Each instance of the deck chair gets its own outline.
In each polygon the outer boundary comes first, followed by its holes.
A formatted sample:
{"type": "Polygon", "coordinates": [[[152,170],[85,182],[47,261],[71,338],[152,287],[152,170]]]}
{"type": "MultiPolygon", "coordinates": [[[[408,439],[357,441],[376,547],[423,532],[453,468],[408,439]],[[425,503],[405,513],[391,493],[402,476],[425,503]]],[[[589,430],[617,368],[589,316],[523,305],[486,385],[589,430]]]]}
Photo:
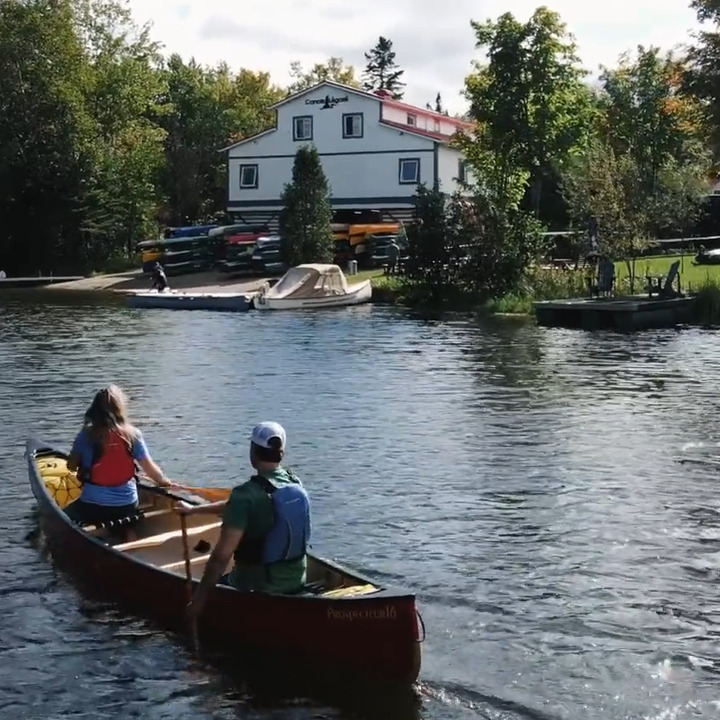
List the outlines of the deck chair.
{"type": "Polygon", "coordinates": [[[672,263],[666,276],[647,276],[647,291],[650,298],[655,294],[660,298],[672,298],[681,296],[680,287],[680,279],[679,272],[680,262],[679,260],[672,263]],[[672,287],[677,279],[677,291],[672,287]]]}
{"type": "Polygon", "coordinates": [[[606,297],[612,294],[615,281],[615,267],[613,261],[607,258],[604,258],[599,261],[597,272],[597,277],[595,283],[590,282],[590,289],[591,295],[604,296],[606,297]]]}

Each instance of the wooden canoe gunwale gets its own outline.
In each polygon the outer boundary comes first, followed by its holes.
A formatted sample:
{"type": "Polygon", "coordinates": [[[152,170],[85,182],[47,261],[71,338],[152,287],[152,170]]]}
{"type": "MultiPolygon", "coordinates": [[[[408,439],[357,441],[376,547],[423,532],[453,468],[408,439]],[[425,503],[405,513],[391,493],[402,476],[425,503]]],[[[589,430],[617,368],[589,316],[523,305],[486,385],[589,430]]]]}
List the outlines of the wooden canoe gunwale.
{"type": "MultiPolygon", "coordinates": [[[[359,672],[367,672],[392,683],[413,684],[418,677],[420,666],[420,633],[414,594],[382,586],[360,573],[351,571],[332,561],[312,554],[309,558],[320,567],[360,585],[370,584],[378,589],[370,594],[341,597],[328,597],[310,592],[294,595],[263,593],[243,593],[231,587],[219,585],[214,588],[208,600],[208,609],[201,618],[199,635],[225,642],[231,635],[244,645],[247,635],[261,636],[266,649],[313,652],[317,647],[307,647],[309,638],[318,648],[324,648],[327,662],[333,666],[346,661],[359,672]],[[266,644],[260,628],[246,620],[259,612],[259,624],[268,623],[271,634],[275,617],[289,634],[286,647],[275,636],[266,644]],[[365,646],[356,658],[345,646],[354,642],[365,646]],[[312,635],[311,626],[316,626],[319,637],[312,635]],[[392,621],[381,622],[391,613],[392,621]]],[[[167,567],[127,553],[88,533],[71,521],[57,505],[46,487],[35,460],[44,456],[67,457],[66,453],[38,440],[28,440],[26,449],[31,487],[44,520],[48,521],[48,538],[57,541],[56,560],[67,559],[72,574],[93,577],[93,586],[107,591],[115,600],[156,618],[169,627],[178,627],[184,624],[185,584],[184,562],[169,562],[167,567]],[[65,545],[72,550],[65,554],[65,545]]],[[[182,497],[141,483],[141,487],[164,496],[182,497]]],[[[195,556],[193,565],[203,563],[202,558],[195,556]]],[[[248,647],[254,640],[247,638],[248,647]]]]}

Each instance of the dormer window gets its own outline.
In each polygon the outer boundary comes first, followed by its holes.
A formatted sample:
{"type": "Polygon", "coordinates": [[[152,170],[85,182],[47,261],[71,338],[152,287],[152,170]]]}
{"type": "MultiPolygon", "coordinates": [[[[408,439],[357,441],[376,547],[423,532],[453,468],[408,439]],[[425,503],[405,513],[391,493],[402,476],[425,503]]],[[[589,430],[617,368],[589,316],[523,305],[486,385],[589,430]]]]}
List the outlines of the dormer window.
{"type": "Polygon", "coordinates": [[[407,125],[415,127],[417,124],[417,116],[413,114],[407,114],[407,125]]]}

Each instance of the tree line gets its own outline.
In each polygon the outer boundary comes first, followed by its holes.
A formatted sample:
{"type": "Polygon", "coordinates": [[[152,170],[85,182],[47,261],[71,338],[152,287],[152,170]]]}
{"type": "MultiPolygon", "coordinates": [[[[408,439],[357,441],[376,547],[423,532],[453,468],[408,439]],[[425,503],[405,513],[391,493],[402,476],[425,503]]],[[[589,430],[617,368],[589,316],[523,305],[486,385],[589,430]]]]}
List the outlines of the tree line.
{"type": "MultiPolygon", "coordinates": [[[[633,274],[632,258],[656,238],[688,236],[708,211],[708,195],[716,181],[720,151],[720,55],[720,8],[716,0],[692,0],[703,27],[684,54],[641,46],[621,56],[615,68],[604,67],[594,83],[580,62],[574,40],[557,13],[540,6],[525,23],[507,12],[494,21],[472,22],[477,48],[486,51],[486,61],[475,63],[464,87],[475,131],[454,141],[465,152],[471,177],[464,190],[445,202],[437,188],[420,188],[417,198],[417,215],[423,222],[411,228],[408,278],[419,281],[434,297],[463,288],[487,299],[518,291],[534,262],[548,250],[542,230],[576,229],[578,233],[568,251],[577,256],[591,247],[615,260],[628,260],[629,274],[633,274]]],[[[705,228],[717,235],[720,228],[713,222],[705,228]]]]}
{"type": "MultiPolygon", "coordinates": [[[[402,99],[406,83],[390,39],[383,37],[365,54],[366,65],[360,76],[339,57],[307,68],[293,62],[289,87],[273,85],[268,73],[232,69],[223,63],[211,68],[175,55],[165,58],[147,28],[138,26],[121,0],[4,0],[0,12],[0,267],[15,274],[44,268],[59,271],[106,267],[131,255],[137,241],[157,235],[161,226],[225,219],[226,161],[218,149],[267,128],[273,120],[266,108],[287,95],[326,79],[373,90],[381,88],[402,99]]],[[[488,253],[510,253],[518,262],[537,253],[541,228],[596,226],[599,242],[613,242],[613,253],[621,253],[662,232],[683,232],[699,214],[700,197],[713,178],[720,145],[720,62],[714,49],[720,41],[720,11],[715,0],[694,0],[693,5],[705,27],[685,54],[677,55],[639,46],[592,83],[578,58],[575,43],[558,14],[541,6],[525,23],[507,12],[494,21],[471,23],[478,47],[487,53],[484,61],[473,64],[465,84],[468,113],[476,128],[471,135],[457,139],[467,158],[469,198],[443,207],[444,223],[474,217],[475,229],[458,225],[460,234],[484,234],[488,253]]],[[[421,189],[419,199],[438,211],[431,189],[421,189]]],[[[444,113],[440,92],[427,106],[444,113]]]]}
{"type": "Polygon", "coordinates": [[[368,65],[361,79],[339,57],[306,69],[294,62],[290,87],[273,85],[268,73],[231,69],[225,62],[210,68],[176,55],[164,58],[148,27],[138,27],[124,3],[118,0],[5,0],[0,8],[0,267],[11,274],[74,271],[118,266],[132,256],[137,241],[157,236],[161,227],[224,219],[227,191],[225,158],[218,149],[270,127],[274,116],[266,108],[291,93],[325,79],[371,88],[384,87],[401,98],[403,71],[396,66],[391,42],[382,38],[368,56],[368,65]]]}

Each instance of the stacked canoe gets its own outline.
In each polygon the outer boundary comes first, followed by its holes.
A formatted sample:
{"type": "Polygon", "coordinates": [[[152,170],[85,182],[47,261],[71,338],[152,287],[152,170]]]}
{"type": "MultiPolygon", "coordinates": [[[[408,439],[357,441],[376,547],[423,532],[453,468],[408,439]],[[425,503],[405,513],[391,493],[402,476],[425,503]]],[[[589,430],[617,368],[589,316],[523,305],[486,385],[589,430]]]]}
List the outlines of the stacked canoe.
{"type": "Polygon", "coordinates": [[[257,238],[268,232],[267,227],[240,224],[223,226],[209,225],[167,229],[164,238],[142,241],[137,246],[142,255],[143,272],[152,272],[155,262],[159,262],[168,276],[200,272],[216,269],[225,273],[242,273],[251,271],[252,255],[257,238]]]}

